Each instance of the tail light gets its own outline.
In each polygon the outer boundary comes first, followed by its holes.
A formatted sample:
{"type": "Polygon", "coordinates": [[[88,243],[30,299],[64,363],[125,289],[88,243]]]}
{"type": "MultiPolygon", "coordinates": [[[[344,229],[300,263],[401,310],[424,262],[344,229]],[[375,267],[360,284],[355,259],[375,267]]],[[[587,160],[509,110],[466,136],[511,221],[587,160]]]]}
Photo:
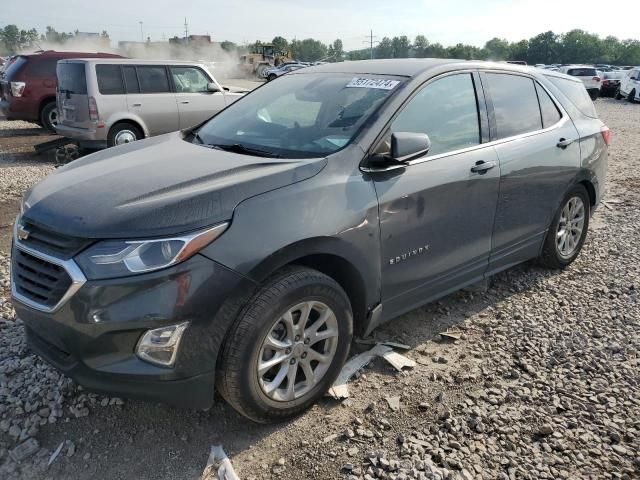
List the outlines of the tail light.
{"type": "Polygon", "coordinates": [[[606,145],[609,146],[610,144],[610,129],[606,126],[602,126],[600,130],[600,132],[606,145]]]}
{"type": "Polygon", "coordinates": [[[607,80],[603,80],[602,84],[604,85],[608,85],[609,83],[609,81],[607,80]]]}
{"type": "Polygon", "coordinates": [[[600,82],[601,80],[602,79],[598,76],[594,76],[592,79],[593,81],[600,82]]]}
{"type": "Polygon", "coordinates": [[[10,88],[12,96],[17,97],[21,97],[23,93],[26,86],[26,82],[10,82],[10,88]]]}
{"type": "Polygon", "coordinates": [[[90,120],[95,121],[99,120],[99,114],[96,101],[94,97],[88,97],[89,115],[90,120]]]}

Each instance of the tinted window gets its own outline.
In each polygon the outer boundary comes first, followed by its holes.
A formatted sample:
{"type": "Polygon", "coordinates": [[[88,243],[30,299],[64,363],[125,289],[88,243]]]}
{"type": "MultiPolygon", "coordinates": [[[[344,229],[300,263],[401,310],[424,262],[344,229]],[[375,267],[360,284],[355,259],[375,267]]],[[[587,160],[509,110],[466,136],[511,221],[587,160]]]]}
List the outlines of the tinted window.
{"type": "Polygon", "coordinates": [[[536,83],[535,85],[539,100],[542,117],[543,127],[546,128],[555,124],[561,119],[561,115],[557,107],[549,95],[541,86],[536,83]]]}
{"type": "Polygon", "coordinates": [[[480,133],[476,97],[472,76],[468,74],[461,74],[448,76],[433,82],[424,87],[403,109],[391,126],[391,132],[406,132],[427,133],[431,141],[430,155],[434,155],[480,144],[480,133]]]}
{"type": "Polygon", "coordinates": [[[623,78],[625,74],[625,72],[618,71],[614,71],[612,72],[605,72],[604,74],[604,78],[607,79],[612,79],[617,80],[623,78]]]}
{"type": "Polygon", "coordinates": [[[100,93],[105,95],[114,94],[124,94],[124,87],[120,65],[96,65],[96,74],[100,93]]]}
{"type": "Polygon", "coordinates": [[[136,73],[136,69],[135,66],[123,66],[123,70],[125,82],[126,89],[127,93],[139,93],[140,90],[136,73]]]}
{"type": "Polygon", "coordinates": [[[170,92],[169,83],[166,70],[163,66],[138,66],[137,69],[138,77],[140,85],[140,89],[142,93],[161,93],[170,92]]]}
{"type": "Polygon", "coordinates": [[[486,77],[493,104],[497,129],[497,138],[504,138],[541,129],[542,125],[539,105],[533,80],[522,76],[503,74],[487,73],[486,77]]]}
{"type": "Polygon", "coordinates": [[[85,73],[85,63],[59,63],[57,66],[57,86],[58,90],[64,93],[75,94],[87,94],[87,89],[85,73]]]}
{"type": "Polygon", "coordinates": [[[28,71],[28,75],[35,77],[54,77],[56,73],[56,65],[59,58],[56,57],[50,58],[35,57],[35,56],[30,58],[29,62],[28,71]]]}
{"type": "Polygon", "coordinates": [[[179,93],[186,93],[207,92],[207,84],[209,83],[209,79],[205,75],[200,69],[193,67],[170,67],[171,72],[176,90],[179,93]]]}
{"type": "Polygon", "coordinates": [[[28,62],[27,57],[21,56],[12,59],[7,67],[5,67],[5,71],[3,73],[3,77],[9,81],[10,81],[12,76],[18,73],[24,65],[28,62]]]}
{"type": "Polygon", "coordinates": [[[547,76],[548,80],[560,90],[571,102],[577,108],[585,115],[594,118],[598,118],[592,101],[583,83],[579,81],[575,81],[571,79],[552,76],[547,76]]]}
{"type": "Polygon", "coordinates": [[[567,73],[570,75],[575,76],[596,76],[597,74],[596,69],[592,68],[575,68],[573,69],[569,69],[567,73]]]}

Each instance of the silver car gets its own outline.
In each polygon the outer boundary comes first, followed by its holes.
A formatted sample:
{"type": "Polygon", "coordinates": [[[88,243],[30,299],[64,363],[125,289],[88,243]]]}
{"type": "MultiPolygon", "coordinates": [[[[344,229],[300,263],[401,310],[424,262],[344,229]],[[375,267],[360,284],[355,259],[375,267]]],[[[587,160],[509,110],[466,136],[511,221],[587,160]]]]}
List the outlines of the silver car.
{"type": "Polygon", "coordinates": [[[243,89],[232,89],[221,86],[202,64],[186,62],[115,59],[70,59],[57,62],[57,105],[59,113],[59,123],[55,128],[59,134],[79,141],[82,146],[99,148],[127,143],[140,139],[195,126],[217,113],[246,93],[243,89]]]}

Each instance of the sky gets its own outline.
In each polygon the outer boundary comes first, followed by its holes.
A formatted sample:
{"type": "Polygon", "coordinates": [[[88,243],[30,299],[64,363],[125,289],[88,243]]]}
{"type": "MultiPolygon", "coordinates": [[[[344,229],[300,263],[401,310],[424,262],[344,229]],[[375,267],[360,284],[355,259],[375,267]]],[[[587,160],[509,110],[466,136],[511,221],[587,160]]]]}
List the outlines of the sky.
{"type": "Polygon", "coordinates": [[[13,23],[22,28],[35,28],[43,32],[48,24],[60,31],[82,31],[99,32],[106,29],[114,43],[121,40],[139,40],[148,36],[155,41],[183,35],[185,16],[190,34],[210,34],[214,41],[228,40],[241,44],[257,40],[270,41],[276,34],[291,39],[315,38],[326,43],[341,38],[346,51],[367,47],[370,29],[378,40],[386,36],[407,35],[411,39],[420,34],[425,35],[431,43],[439,42],[446,46],[461,42],[481,46],[493,36],[515,42],[548,30],[561,33],[578,28],[603,36],[614,35],[620,38],[640,38],[640,25],[634,15],[597,15],[603,4],[594,0],[393,0],[189,0],[180,2],[161,0],[109,0],[101,2],[82,0],[29,0],[23,4],[6,0],[0,8],[0,27],[13,23]]]}

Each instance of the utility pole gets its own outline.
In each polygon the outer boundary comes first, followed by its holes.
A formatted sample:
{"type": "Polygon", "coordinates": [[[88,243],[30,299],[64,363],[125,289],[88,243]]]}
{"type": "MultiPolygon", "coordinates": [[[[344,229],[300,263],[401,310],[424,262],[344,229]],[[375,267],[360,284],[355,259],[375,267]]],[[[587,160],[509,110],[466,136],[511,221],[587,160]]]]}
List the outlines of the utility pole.
{"type": "Polygon", "coordinates": [[[374,57],[374,53],[373,46],[374,48],[374,43],[379,43],[379,42],[373,34],[373,30],[370,30],[370,35],[364,38],[368,38],[362,43],[369,44],[370,48],[370,58],[373,59],[374,57]]]}
{"type": "Polygon", "coordinates": [[[188,42],[188,26],[187,19],[185,16],[184,25],[185,31],[184,29],[185,35],[185,41],[188,42]]]}
{"type": "Polygon", "coordinates": [[[143,21],[139,21],[138,23],[140,24],[141,40],[143,43],[144,41],[143,24],[143,21]]]}

